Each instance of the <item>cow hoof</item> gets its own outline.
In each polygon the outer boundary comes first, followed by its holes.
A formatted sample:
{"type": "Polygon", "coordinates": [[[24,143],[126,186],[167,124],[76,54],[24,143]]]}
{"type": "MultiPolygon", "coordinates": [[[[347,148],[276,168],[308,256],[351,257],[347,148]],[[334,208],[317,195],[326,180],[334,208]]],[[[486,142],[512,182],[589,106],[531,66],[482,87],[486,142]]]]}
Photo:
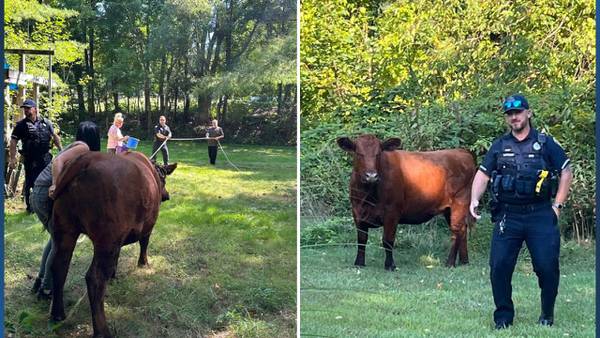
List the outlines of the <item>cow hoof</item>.
{"type": "Polygon", "coordinates": [[[363,268],[367,266],[363,263],[364,264],[359,264],[355,263],[354,266],[357,268],[363,268]]]}
{"type": "Polygon", "coordinates": [[[466,261],[460,261],[459,264],[462,265],[468,265],[469,264],[469,260],[464,260],[466,261]]]}
{"type": "Polygon", "coordinates": [[[148,263],[138,263],[138,268],[148,268],[150,267],[148,263]]]}
{"type": "Polygon", "coordinates": [[[390,265],[392,266],[385,266],[385,270],[390,271],[394,271],[396,270],[396,266],[394,265],[390,265]]]}

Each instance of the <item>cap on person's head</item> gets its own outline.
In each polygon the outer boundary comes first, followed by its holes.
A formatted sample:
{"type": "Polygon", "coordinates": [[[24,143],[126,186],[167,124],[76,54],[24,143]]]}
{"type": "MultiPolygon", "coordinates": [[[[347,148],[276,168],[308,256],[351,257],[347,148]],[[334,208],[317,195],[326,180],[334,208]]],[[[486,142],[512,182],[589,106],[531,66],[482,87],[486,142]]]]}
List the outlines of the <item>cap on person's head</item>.
{"type": "Polygon", "coordinates": [[[520,95],[516,94],[518,95],[512,95],[507,98],[504,102],[502,106],[503,108],[503,112],[506,113],[513,110],[522,111],[528,109],[529,109],[528,101],[527,100],[524,96],[520,95]]]}
{"type": "Polygon", "coordinates": [[[30,99],[26,99],[22,104],[20,107],[23,108],[27,107],[30,108],[36,108],[36,104],[34,100],[30,99]]]}

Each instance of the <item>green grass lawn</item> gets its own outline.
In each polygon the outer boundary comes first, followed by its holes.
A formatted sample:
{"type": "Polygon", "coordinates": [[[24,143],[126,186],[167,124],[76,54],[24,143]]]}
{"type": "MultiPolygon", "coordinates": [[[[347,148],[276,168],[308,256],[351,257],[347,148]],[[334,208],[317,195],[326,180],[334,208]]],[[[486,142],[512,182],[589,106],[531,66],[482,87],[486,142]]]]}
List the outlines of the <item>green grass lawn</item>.
{"type": "Polygon", "coordinates": [[[469,242],[470,264],[451,269],[443,266],[448,253],[450,233],[442,220],[415,226],[408,225],[399,227],[394,255],[398,269],[394,273],[383,270],[384,253],[381,247],[381,229],[371,230],[365,268],[358,269],[353,266],[356,250],[352,221],[348,218],[303,220],[301,234],[301,304],[300,329],[302,337],[583,337],[593,337],[595,333],[595,264],[593,243],[579,245],[573,242],[563,242],[561,248],[561,279],[555,311],[555,324],[552,328],[542,327],[536,324],[540,312],[539,289],[527,250],[523,249],[513,277],[513,298],[516,310],[514,326],[504,331],[494,331],[492,316],[494,308],[489,279],[488,252],[492,228],[489,221],[480,221],[469,242]]]}
{"type": "MultiPolygon", "coordinates": [[[[170,145],[171,161],[180,163],[177,170],[166,180],[171,199],[161,205],[160,215],[153,231],[148,251],[150,268],[137,268],[138,243],[123,248],[117,271],[117,279],[109,283],[105,303],[110,329],[118,337],[183,337],[216,336],[263,337],[267,336],[290,337],[295,336],[296,314],[296,151],[294,147],[274,147],[225,145],[224,150],[240,171],[230,166],[220,150],[216,167],[209,166],[205,142],[177,142],[170,145]]],[[[92,334],[91,318],[84,277],[92,258],[92,245],[83,235],[75,250],[65,288],[66,321],[56,328],[50,328],[48,322],[49,302],[37,300],[29,291],[37,271],[43,247],[49,236],[34,215],[26,215],[21,200],[6,200],[5,237],[5,326],[7,331],[19,337],[86,337],[92,334]]],[[[152,152],[150,142],[142,140],[140,150],[148,155],[152,152]]]]}

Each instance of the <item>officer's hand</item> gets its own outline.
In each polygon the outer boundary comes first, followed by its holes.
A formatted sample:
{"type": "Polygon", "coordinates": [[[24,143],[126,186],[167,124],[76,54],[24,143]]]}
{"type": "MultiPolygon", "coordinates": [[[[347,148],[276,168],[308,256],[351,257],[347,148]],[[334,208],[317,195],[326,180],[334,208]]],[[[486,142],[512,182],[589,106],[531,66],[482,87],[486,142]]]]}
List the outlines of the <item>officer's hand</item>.
{"type": "Polygon", "coordinates": [[[14,159],[10,159],[9,162],[8,167],[9,165],[9,169],[14,169],[16,166],[16,159],[12,158],[14,159]]]}
{"type": "Polygon", "coordinates": [[[51,199],[54,199],[54,194],[56,187],[55,185],[51,185],[49,188],[49,192],[48,194],[51,199]]]}
{"type": "Polygon", "coordinates": [[[552,206],[552,208],[554,212],[556,215],[557,219],[559,218],[560,214],[560,209],[556,207],[552,206]]]}
{"type": "Polygon", "coordinates": [[[477,200],[472,200],[469,208],[471,215],[477,220],[481,219],[481,215],[477,213],[477,210],[476,210],[479,204],[479,201],[477,200]]]}
{"type": "Polygon", "coordinates": [[[129,137],[130,136],[124,136],[123,141],[128,141],[129,137]]]}

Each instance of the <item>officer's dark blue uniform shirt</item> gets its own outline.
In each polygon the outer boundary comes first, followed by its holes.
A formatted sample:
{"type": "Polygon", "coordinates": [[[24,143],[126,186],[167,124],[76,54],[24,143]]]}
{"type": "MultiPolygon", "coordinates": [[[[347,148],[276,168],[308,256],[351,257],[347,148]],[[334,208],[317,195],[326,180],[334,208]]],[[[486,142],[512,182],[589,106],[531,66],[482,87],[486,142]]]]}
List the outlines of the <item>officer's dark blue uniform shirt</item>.
{"type": "MultiPolygon", "coordinates": [[[[20,140],[24,142],[29,139],[36,136],[32,133],[40,133],[40,129],[48,129],[49,131],[48,137],[50,138],[54,134],[54,130],[52,124],[49,120],[37,115],[35,121],[25,118],[17,122],[11,134],[11,138],[15,140],[20,140]]],[[[26,158],[33,156],[40,156],[44,153],[36,154],[28,154],[24,154],[26,158]]],[[[48,143],[48,145],[52,141],[50,140],[43,140],[44,144],[48,143]]],[[[27,149],[30,151],[34,151],[34,149],[27,149]]]]}
{"type": "MultiPolygon", "coordinates": [[[[496,168],[498,155],[502,153],[502,140],[512,140],[517,143],[524,142],[531,139],[537,140],[539,132],[532,127],[527,137],[521,141],[518,141],[510,132],[498,138],[493,142],[482,163],[479,168],[481,171],[489,177],[491,177],[493,171],[499,169],[496,168]]],[[[551,136],[547,135],[543,150],[544,158],[550,170],[556,170],[560,172],[562,169],[566,168],[570,161],[562,147],[556,143],[551,136]]]]}

